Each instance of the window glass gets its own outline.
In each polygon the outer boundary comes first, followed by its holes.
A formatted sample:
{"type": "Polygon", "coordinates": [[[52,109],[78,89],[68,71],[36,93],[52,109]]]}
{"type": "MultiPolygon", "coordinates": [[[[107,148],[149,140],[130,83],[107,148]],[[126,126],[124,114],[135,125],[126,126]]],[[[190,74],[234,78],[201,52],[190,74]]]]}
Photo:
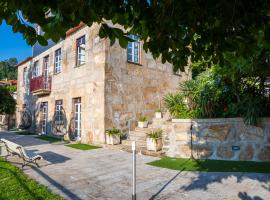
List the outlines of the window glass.
{"type": "Polygon", "coordinates": [[[61,54],[61,48],[60,48],[56,50],[55,53],[55,72],[56,74],[61,72],[61,59],[62,61],[61,54]]]}
{"type": "Polygon", "coordinates": [[[127,60],[131,62],[138,63],[140,63],[140,46],[139,37],[136,35],[129,35],[130,38],[136,41],[132,42],[128,42],[127,55],[127,60]]]}
{"type": "Polygon", "coordinates": [[[32,78],[40,76],[39,75],[39,63],[40,62],[36,61],[34,63],[32,74],[32,78]]]}
{"type": "Polygon", "coordinates": [[[77,66],[84,64],[85,64],[85,36],[81,36],[83,37],[78,38],[76,42],[77,48],[77,66]]]}

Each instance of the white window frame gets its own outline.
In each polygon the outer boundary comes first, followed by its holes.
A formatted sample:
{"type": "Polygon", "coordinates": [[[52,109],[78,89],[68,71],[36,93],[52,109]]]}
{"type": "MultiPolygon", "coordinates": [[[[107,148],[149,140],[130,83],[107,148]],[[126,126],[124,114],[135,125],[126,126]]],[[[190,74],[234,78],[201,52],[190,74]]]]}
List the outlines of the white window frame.
{"type": "Polygon", "coordinates": [[[81,37],[76,40],[77,52],[77,56],[76,54],[77,59],[76,62],[76,66],[79,66],[85,64],[86,60],[85,61],[86,56],[85,45],[86,41],[85,43],[85,35],[81,37]]]}
{"type": "Polygon", "coordinates": [[[38,60],[34,62],[34,64],[32,72],[32,78],[38,77],[39,75],[39,61],[38,60]]]}
{"type": "Polygon", "coordinates": [[[54,72],[56,74],[61,73],[62,67],[62,55],[61,48],[60,48],[56,50],[55,49],[55,53],[54,72]]]}
{"type": "Polygon", "coordinates": [[[130,62],[138,64],[140,64],[141,49],[140,44],[140,40],[138,36],[136,35],[130,34],[129,37],[134,40],[136,41],[132,42],[128,42],[127,53],[127,61],[130,62]],[[137,47],[137,55],[135,54],[136,50],[137,47]],[[131,59],[130,57],[131,55],[131,59]]]}

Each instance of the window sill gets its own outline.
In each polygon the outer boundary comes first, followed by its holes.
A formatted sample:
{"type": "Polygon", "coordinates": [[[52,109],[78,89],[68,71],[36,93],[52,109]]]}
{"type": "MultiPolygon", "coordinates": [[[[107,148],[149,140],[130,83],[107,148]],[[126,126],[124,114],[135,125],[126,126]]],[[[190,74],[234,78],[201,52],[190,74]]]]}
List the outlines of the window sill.
{"type": "Polygon", "coordinates": [[[144,66],[140,63],[133,62],[131,61],[127,61],[128,64],[138,65],[139,66],[144,66]]]}
{"type": "Polygon", "coordinates": [[[83,64],[77,65],[76,64],[74,68],[78,68],[83,66],[87,64],[85,63],[83,64]]]}
{"type": "Polygon", "coordinates": [[[56,72],[58,73],[54,72],[54,75],[57,75],[61,73],[62,72],[56,72]]]}

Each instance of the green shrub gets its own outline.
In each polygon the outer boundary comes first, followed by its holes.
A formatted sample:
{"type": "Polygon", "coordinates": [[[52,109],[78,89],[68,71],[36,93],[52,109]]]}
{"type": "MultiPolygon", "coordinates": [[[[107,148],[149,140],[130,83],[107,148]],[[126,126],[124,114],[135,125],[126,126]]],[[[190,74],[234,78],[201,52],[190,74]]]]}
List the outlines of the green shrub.
{"type": "Polygon", "coordinates": [[[121,130],[117,128],[113,127],[113,128],[106,130],[106,134],[110,136],[117,135],[121,135],[121,130]]]}
{"type": "Polygon", "coordinates": [[[161,112],[161,109],[159,108],[154,111],[156,112],[161,112]]]}
{"type": "Polygon", "coordinates": [[[146,122],[147,121],[147,117],[145,116],[140,116],[139,119],[140,122],[146,122]]]}
{"type": "Polygon", "coordinates": [[[158,130],[154,130],[148,133],[147,132],[147,137],[152,139],[157,140],[161,138],[162,136],[163,131],[160,129],[156,129],[158,130]]]}

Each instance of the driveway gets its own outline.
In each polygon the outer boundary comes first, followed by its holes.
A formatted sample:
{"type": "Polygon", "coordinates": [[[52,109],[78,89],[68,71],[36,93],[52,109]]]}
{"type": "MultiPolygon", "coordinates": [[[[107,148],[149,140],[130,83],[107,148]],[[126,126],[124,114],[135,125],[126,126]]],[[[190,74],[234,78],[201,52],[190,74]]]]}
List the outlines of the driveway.
{"type": "MultiPolygon", "coordinates": [[[[44,141],[34,138],[34,136],[26,136],[5,132],[0,132],[0,138],[6,138],[24,146],[29,151],[40,154],[44,157],[40,168],[32,167],[25,167],[24,172],[28,175],[44,185],[48,186],[51,190],[67,199],[111,199],[120,200],[131,199],[132,189],[132,154],[114,149],[104,148],[86,151],[77,150],[60,144],[50,144],[44,141]]],[[[236,199],[249,200],[253,200],[270,199],[270,174],[246,173],[226,173],[189,172],[182,172],[150,166],[145,164],[157,158],[141,155],[137,155],[137,184],[138,200],[155,199],[170,199],[175,200],[179,199],[198,200],[202,199],[213,200],[223,199],[232,200],[236,199]]],[[[15,164],[21,161],[14,156],[9,160],[15,164]]]]}

